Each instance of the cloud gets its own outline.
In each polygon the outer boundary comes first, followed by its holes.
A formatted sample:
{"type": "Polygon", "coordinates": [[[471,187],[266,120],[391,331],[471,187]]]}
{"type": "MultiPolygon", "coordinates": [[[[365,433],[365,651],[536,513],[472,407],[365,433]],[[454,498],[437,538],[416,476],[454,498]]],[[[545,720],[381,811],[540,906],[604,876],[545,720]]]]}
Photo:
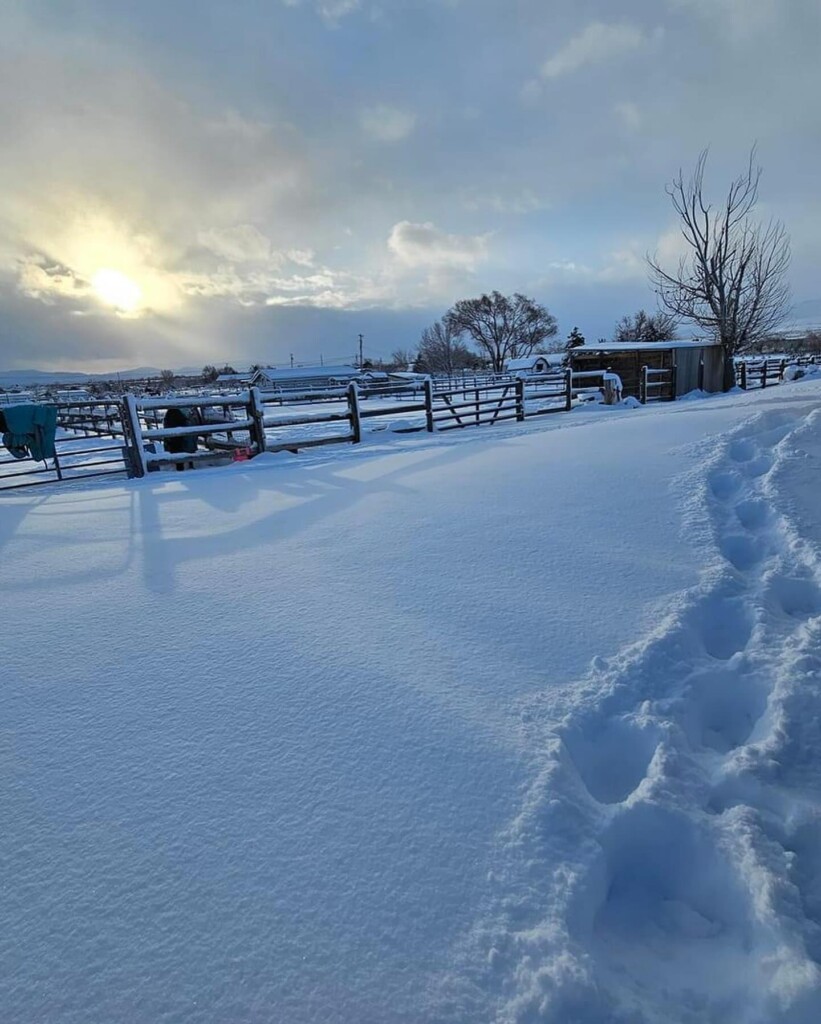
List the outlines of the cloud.
{"type": "Polygon", "coordinates": [[[784,0],[668,0],[669,7],[690,10],[714,24],[722,33],[736,40],[744,40],[760,33],[774,24],[787,5],[784,0]]]}
{"type": "Polygon", "coordinates": [[[268,261],[272,256],[270,240],[251,224],[242,224],[220,229],[214,228],[198,233],[198,242],[216,255],[233,262],[268,261]]]}
{"type": "Polygon", "coordinates": [[[439,230],[431,222],[417,223],[402,221],[393,226],[388,241],[388,247],[401,264],[408,267],[449,267],[471,269],[488,257],[488,235],[461,235],[447,234],[439,230]]]}
{"type": "Polygon", "coordinates": [[[567,43],[542,65],[541,74],[543,78],[554,79],[574,72],[587,65],[593,65],[634,51],[647,44],[648,38],[641,28],[627,23],[611,24],[596,21],[587,26],[567,43]]]}
{"type": "MultiPolygon", "coordinates": [[[[321,16],[329,25],[334,26],[344,17],[351,14],[360,9],[361,5],[360,0],[313,0],[312,5],[317,14],[321,16]]],[[[301,6],[303,0],[282,0],[283,5],[287,7],[296,7],[301,6]]]]}
{"type": "Polygon", "coordinates": [[[508,191],[502,192],[486,192],[474,187],[463,189],[460,198],[464,209],[473,212],[488,210],[494,213],[504,215],[521,215],[547,209],[550,205],[530,188],[512,188],[508,191]]]}
{"type": "Polygon", "coordinates": [[[395,142],[403,140],[409,136],[415,127],[417,118],[414,113],[386,105],[378,105],[363,110],[360,114],[360,124],[364,132],[379,141],[388,142],[395,142]]]}
{"type": "Polygon", "coordinates": [[[322,17],[329,21],[336,21],[354,12],[360,8],[360,0],[320,0],[315,5],[322,17]]]}
{"type": "Polygon", "coordinates": [[[59,298],[74,300],[82,300],[88,297],[92,291],[89,282],[81,280],[70,268],[49,260],[41,254],[31,254],[19,260],[18,288],[24,296],[52,304],[59,298]]]}

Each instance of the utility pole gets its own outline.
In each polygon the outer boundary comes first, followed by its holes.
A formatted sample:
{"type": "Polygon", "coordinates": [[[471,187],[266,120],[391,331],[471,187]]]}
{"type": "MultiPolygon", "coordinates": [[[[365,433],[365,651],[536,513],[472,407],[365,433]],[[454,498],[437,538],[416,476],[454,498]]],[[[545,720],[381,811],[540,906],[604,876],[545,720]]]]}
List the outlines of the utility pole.
{"type": "Polygon", "coordinates": [[[361,332],[358,336],[359,340],[359,369],[361,370],[363,367],[363,335],[361,332]]]}
{"type": "Polygon", "coordinates": [[[294,357],[292,352],[290,355],[290,365],[292,369],[294,365],[294,357]]]}

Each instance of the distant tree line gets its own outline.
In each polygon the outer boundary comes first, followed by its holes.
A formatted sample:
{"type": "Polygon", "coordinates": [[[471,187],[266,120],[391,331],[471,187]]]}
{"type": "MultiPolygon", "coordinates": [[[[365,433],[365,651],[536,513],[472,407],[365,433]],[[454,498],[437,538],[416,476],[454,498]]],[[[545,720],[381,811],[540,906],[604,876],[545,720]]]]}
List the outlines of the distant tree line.
{"type": "Polygon", "coordinates": [[[234,374],[237,372],[232,365],[226,364],[219,368],[213,365],[207,364],[202,368],[201,376],[204,383],[214,383],[221,374],[234,374]]]}

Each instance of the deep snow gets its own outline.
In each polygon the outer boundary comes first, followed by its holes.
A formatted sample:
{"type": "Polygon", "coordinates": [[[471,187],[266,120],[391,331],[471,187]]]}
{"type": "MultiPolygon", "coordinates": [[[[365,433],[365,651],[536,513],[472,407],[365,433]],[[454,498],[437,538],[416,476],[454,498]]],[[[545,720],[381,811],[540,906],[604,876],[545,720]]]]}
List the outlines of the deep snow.
{"type": "Polygon", "coordinates": [[[22,492],[0,500],[4,684],[0,856],[0,1005],[8,1021],[391,1022],[815,1021],[821,1011],[821,864],[819,490],[821,384],[802,382],[770,391],[641,409],[581,410],[539,422],[367,444],[128,483],[22,492]]]}

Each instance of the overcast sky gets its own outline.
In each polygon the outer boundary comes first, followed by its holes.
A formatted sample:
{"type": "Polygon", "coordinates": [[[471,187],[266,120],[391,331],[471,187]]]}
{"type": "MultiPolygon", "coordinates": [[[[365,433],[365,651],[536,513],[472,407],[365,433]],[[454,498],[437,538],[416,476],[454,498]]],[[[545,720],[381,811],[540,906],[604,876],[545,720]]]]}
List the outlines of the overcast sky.
{"type": "Polygon", "coordinates": [[[168,0],[2,0],[0,7],[0,369],[31,367],[101,371],[140,365],[176,367],[226,359],[234,363],[351,358],[361,330],[367,355],[384,356],[415,341],[421,328],[458,300],[493,288],[530,294],[555,312],[563,336],[576,324],[590,338],[608,335],[621,314],[654,305],[642,258],[649,249],[676,258],[676,228],[664,187],[680,166],[691,167],[701,148],[711,146],[708,178],[718,198],[756,140],[762,166],[761,215],[783,218],[793,239],[792,285],[796,300],[821,298],[821,117],[820,0],[168,0]]]}

